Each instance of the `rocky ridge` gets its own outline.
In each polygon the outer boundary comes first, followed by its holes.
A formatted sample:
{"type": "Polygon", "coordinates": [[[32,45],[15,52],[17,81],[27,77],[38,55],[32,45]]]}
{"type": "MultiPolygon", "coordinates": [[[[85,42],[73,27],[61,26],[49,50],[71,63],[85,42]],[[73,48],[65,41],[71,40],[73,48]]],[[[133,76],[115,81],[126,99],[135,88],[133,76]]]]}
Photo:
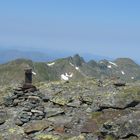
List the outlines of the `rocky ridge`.
{"type": "Polygon", "coordinates": [[[73,81],[90,78],[105,79],[115,79],[119,78],[126,81],[131,82],[137,81],[140,80],[140,66],[137,64],[132,60],[128,58],[120,58],[114,61],[104,60],[97,62],[93,60],[89,61],[90,62],[85,62],[83,58],[78,55],[74,55],[73,57],[69,57],[55,60],[51,62],[34,62],[30,60],[22,59],[18,59],[2,65],[0,65],[0,83],[1,85],[14,84],[20,83],[24,80],[23,69],[26,67],[31,67],[36,74],[37,75],[33,77],[35,83],[37,82],[54,81],[58,81],[62,80],[66,81],[70,80],[73,81]]]}
{"type": "Polygon", "coordinates": [[[1,105],[0,110],[0,138],[6,140],[48,140],[110,140],[133,139],[135,140],[140,139],[140,92],[139,83],[132,84],[128,84],[128,83],[124,86],[115,86],[113,81],[107,80],[101,82],[95,79],[90,79],[77,82],[62,82],[40,83],[36,86],[40,89],[33,92],[29,91],[24,92],[19,88],[14,89],[9,95],[5,95],[4,101],[1,105]]]}

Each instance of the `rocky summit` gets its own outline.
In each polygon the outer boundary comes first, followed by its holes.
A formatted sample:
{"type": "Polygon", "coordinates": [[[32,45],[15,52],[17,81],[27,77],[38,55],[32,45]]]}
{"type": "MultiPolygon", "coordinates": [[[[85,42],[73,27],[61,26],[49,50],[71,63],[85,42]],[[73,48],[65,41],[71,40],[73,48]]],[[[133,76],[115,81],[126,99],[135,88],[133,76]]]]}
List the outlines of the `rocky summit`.
{"type": "Polygon", "coordinates": [[[116,81],[108,79],[102,81],[90,78],[85,80],[64,82],[65,81],[53,82],[41,82],[36,84],[36,90],[24,90],[18,85],[6,86],[1,87],[0,91],[1,95],[0,106],[0,139],[3,140],[124,140],[140,140],[140,82],[130,83],[123,83],[116,81]]]}

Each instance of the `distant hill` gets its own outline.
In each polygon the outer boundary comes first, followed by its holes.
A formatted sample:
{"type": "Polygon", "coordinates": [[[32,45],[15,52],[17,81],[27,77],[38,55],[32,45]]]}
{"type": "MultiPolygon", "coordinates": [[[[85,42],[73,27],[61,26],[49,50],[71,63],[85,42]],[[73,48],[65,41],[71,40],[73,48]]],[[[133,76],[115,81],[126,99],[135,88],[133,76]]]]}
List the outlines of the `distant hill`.
{"type": "MultiPolygon", "coordinates": [[[[46,49],[44,50],[31,50],[31,49],[29,50],[25,49],[24,51],[24,47],[22,50],[11,50],[7,48],[3,49],[5,48],[0,48],[0,64],[1,64],[17,59],[21,58],[28,59],[29,59],[36,62],[45,62],[50,61],[61,58],[66,57],[73,55],[73,53],[71,52],[64,52],[53,50],[49,50],[51,49],[47,50],[46,49]]],[[[102,60],[100,59],[105,59],[112,60],[112,58],[110,58],[103,56],[96,55],[88,53],[89,54],[85,53],[81,53],[80,55],[86,60],[84,61],[88,61],[92,59],[93,59],[97,61],[102,60]]]]}
{"type": "Polygon", "coordinates": [[[44,62],[49,60],[48,54],[47,56],[45,53],[43,53],[32,51],[26,51],[12,50],[0,50],[0,64],[6,63],[6,62],[14,60],[19,58],[30,59],[34,61],[40,62],[44,62]]]}
{"type": "Polygon", "coordinates": [[[56,80],[57,78],[57,77],[53,69],[46,64],[42,62],[34,62],[30,60],[24,59],[19,59],[12,61],[5,64],[0,65],[0,84],[18,83],[19,83],[23,82],[24,78],[24,69],[27,67],[31,67],[37,74],[37,75],[34,79],[35,83],[37,81],[44,81],[52,79],[50,80],[56,80]]]}

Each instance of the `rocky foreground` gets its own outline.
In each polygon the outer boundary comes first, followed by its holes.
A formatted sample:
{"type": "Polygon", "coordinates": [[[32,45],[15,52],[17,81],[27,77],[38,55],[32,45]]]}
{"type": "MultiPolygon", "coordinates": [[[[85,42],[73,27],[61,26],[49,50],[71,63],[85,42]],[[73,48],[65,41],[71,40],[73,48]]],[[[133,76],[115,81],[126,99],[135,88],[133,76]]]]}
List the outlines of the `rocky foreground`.
{"type": "Polygon", "coordinates": [[[89,80],[85,80],[78,82],[66,82],[40,83],[37,85],[38,91],[23,91],[18,87],[15,88],[11,87],[6,88],[2,87],[0,93],[5,96],[3,100],[1,100],[0,113],[0,139],[3,140],[120,140],[124,139],[129,140],[140,140],[140,83],[127,84],[120,87],[116,87],[113,83],[113,81],[106,80],[101,83],[93,78],[89,80]]]}

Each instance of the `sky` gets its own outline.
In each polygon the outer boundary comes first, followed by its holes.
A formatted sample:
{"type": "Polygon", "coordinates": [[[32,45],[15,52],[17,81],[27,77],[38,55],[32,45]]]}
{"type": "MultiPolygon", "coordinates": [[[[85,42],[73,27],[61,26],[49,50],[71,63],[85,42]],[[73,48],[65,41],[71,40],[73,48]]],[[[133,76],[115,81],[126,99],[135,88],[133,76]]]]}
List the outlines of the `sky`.
{"type": "Polygon", "coordinates": [[[123,57],[130,57],[136,60],[140,60],[140,6],[140,0],[21,0],[0,0],[0,48],[26,50],[37,50],[41,52],[46,52],[50,50],[65,53],[69,52],[74,53],[81,53],[98,55],[112,58],[123,57]]]}

